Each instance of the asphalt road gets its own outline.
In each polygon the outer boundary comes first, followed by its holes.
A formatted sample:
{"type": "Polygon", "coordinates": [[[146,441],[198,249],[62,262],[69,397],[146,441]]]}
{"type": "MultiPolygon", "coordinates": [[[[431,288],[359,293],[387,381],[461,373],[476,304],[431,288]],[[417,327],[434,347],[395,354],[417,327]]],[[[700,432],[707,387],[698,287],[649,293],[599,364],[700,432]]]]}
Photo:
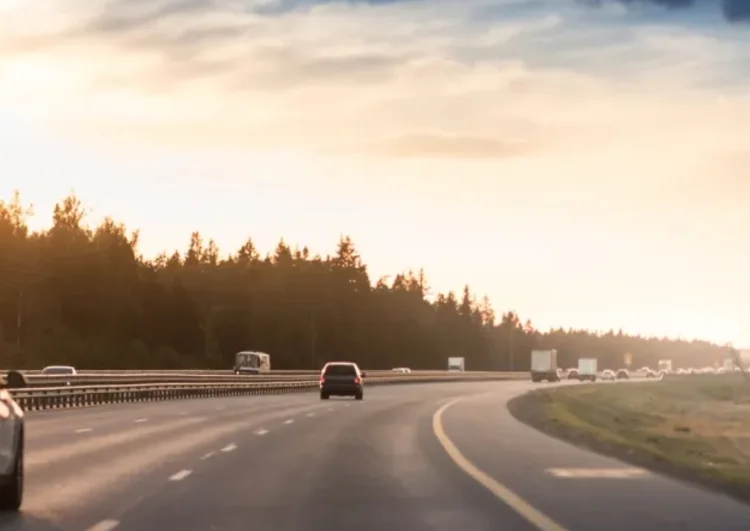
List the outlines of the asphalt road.
{"type": "Polygon", "coordinates": [[[533,385],[523,381],[370,387],[362,403],[347,399],[320,400],[312,394],[159,402],[27,414],[27,493],[21,517],[0,516],[1,531],[159,531],[164,530],[199,531],[302,531],[369,530],[454,531],[462,528],[474,531],[631,531],[641,529],[695,531],[747,530],[750,523],[750,506],[603,458],[552,439],[513,420],[505,408],[506,400],[533,385]]]}

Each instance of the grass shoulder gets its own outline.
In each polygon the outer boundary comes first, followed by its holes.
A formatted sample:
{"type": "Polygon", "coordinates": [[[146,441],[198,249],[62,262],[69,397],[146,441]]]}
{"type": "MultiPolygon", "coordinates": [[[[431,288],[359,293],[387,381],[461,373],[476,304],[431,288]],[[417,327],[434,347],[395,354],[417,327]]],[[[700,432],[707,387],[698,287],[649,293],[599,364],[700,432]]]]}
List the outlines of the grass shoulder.
{"type": "Polygon", "coordinates": [[[669,377],[657,382],[573,385],[542,388],[512,399],[507,406],[516,419],[560,439],[651,470],[719,490],[745,501],[750,501],[750,385],[746,384],[740,375],[669,377]]]}

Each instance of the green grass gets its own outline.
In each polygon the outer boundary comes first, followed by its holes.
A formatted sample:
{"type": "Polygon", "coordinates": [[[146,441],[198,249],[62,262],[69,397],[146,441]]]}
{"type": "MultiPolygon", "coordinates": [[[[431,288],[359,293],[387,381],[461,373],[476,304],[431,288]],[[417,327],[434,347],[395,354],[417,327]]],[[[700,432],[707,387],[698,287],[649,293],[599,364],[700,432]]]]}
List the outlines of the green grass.
{"type": "Polygon", "coordinates": [[[648,454],[652,458],[696,473],[703,478],[750,487],[750,385],[745,384],[741,375],[706,376],[673,377],[657,382],[570,386],[543,391],[545,417],[559,425],[630,453],[648,454]]]}

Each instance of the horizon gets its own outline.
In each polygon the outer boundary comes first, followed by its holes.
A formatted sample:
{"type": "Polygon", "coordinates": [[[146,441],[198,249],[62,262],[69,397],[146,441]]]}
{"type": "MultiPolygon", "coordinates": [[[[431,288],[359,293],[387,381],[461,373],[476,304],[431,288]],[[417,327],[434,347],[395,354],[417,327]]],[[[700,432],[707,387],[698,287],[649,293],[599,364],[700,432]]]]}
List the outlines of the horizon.
{"type": "Polygon", "coordinates": [[[5,30],[0,36],[0,153],[12,179],[0,181],[0,199],[9,200],[15,188],[37,211],[29,226],[36,229],[49,226],[53,205],[74,190],[95,225],[107,215],[141,232],[140,251],[145,257],[186,248],[192,231],[215,240],[223,255],[233,252],[249,237],[266,253],[281,239],[323,255],[332,251],[340,234],[350,234],[373,278],[423,268],[434,291],[460,291],[466,283],[501,311],[509,307],[541,329],[625,330],[638,335],[749,345],[750,246],[742,228],[750,226],[750,152],[744,131],[750,121],[749,72],[742,69],[750,46],[749,18],[731,2],[702,1],[687,9],[663,9],[656,0],[631,6],[604,0],[598,8],[572,0],[511,0],[330,2],[321,0],[233,1],[108,0],[96,6],[81,0],[41,0],[33,5],[19,0],[0,7],[5,30]]]}

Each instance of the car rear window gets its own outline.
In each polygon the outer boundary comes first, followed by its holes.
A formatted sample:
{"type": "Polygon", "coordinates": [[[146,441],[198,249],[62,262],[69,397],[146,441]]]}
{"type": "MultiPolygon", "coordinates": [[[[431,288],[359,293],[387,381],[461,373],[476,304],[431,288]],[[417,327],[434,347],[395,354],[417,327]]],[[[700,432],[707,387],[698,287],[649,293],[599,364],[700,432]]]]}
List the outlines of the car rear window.
{"type": "Polygon", "coordinates": [[[356,375],[356,368],[352,365],[338,364],[340,365],[329,365],[325,370],[325,375],[334,375],[332,376],[341,375],[356,375]]]}

